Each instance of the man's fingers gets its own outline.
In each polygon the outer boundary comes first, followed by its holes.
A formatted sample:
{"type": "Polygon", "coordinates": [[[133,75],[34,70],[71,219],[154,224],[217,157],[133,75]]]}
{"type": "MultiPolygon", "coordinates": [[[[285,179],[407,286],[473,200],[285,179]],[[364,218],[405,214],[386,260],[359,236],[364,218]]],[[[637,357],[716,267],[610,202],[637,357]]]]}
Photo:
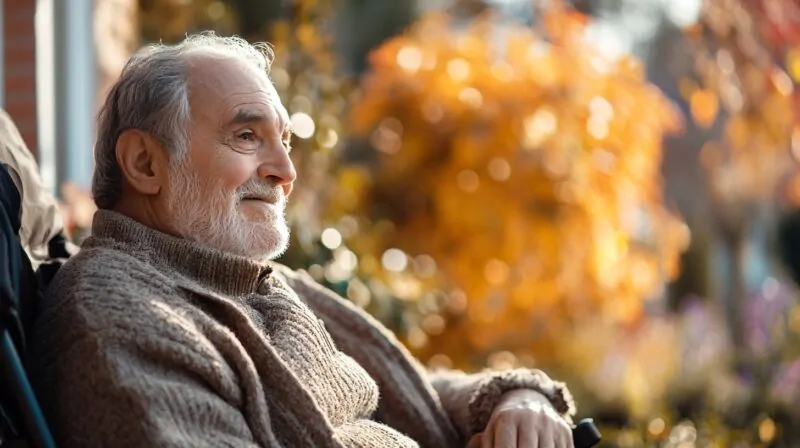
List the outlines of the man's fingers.
{"type": "Polygon", "coordinates": [[[562,426],[555,422],[551,421],[541,425],[537,434],[538,444],[538,448],[574,448],[572,441],[571,431],[567,425],[562,426]]]}
{"type": "Polygon", "coordinates": [[[574,444],[572,434],[572,427],[563,419],[559,418],[557,427],[555,429],[558,435],[559,434],[558,438],[560,441],[557,447],[570,448],[574,448],[574,444]]]}
{"type": "Polygon", "coordinates": [[[505,415],[501,415],[496,423],[494,427],[494,448],[514,448],[523,447],[518,445],[518,431],[520,426],[514,416],[505,415]]]}
{"type": "Polygon", "coordinates": [[[494,436],[494,428],[495,424],[494,422],[490,422],[486,429],[482,434],[480,448],[493,448],[494,436]]]}
{"type": "Polygon", "coordinates": [[[568,430],[560,432],[562,433],[563,445],[560,445],[566,448],[575,448],[571,429],[567,424],[567,429],[568,430]]]}
{"type": "Polygon", "coordinates": [[[543,412],[531,412],[531,410],[503,409],[492,417],[484,432],[472,438],[467,448],[575,448],[572,439],[572,429],[567,423],[559,417],[543,412]]]}
{"type": "Polygon", "coordinates": [[[518,439],[518,444],[519,448],[540,448],[544,447],[539,443],[539,434],[537,428],[532,424],[523,424],[519,426],[518,439]]]}
{"type": "Polygon", "coordinates": [[[540,433],[537,439],[538,445],[535,447],[540,448],[562,448],[559,444],[557,446],[554,438],[554,434],[550,431],[544,431],[540,433]]]}
{"type": "Polygon", "coordinates": [[[466,448],[482,448],[482,433],[479,433],[472,437],[468,444],[466,448]]]}

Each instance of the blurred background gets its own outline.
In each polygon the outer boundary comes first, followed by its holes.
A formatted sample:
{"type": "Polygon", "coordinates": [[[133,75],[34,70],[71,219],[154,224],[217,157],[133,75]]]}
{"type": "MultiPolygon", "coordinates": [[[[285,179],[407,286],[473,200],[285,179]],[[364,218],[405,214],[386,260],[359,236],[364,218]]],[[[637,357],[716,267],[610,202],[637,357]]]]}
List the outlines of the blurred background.
{"type": "Polygon", "coordinates": [[[43,178],[61,198],[73,239],[86,235],[94,209],[89,194],[95,113],[129,55],[144,43],[179,41],[185,34],[208,29],[273,43],[276,55],[271,74],[296,127],[293,156],[301,175],[289,210],[294,242],[282,262],[304,270],[386,323],[427,365],[465,369],[538,367],[569,383],[578,401],[580,417],[592,416],[603,426],[606,447],[800,447],[800,179],[796,165],[800,146],[797,84],[800,80],[800,9],[794,0],[171,0],[1,0],[0,104],[14,119],[40,162],[43,178]]]}

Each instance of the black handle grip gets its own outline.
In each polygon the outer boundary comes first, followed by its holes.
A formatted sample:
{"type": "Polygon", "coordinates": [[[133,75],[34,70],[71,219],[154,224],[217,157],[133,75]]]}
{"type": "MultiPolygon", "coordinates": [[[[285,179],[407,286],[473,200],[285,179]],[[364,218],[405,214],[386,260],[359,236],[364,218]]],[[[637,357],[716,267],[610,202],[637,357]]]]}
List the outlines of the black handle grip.
{"type": "Polygon", "coordinates": [[[592,419],[588,418],[583,420],[576,426],[572,429],[573,439],[575,448],[590,448],[596,446],[602,439],[599,429],[597,428],[592,419]]]}

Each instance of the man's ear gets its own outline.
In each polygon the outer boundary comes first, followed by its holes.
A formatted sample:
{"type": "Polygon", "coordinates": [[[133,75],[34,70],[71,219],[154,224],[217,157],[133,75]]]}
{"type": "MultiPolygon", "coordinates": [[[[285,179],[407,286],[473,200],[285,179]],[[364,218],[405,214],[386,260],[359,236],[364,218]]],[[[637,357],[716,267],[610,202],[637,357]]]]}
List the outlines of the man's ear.
{"type": "Polygon", "coordinates": [[[167,166],[167,157],[160,143],[148,133],[137,129],[127,129],[121,133],[116,144],[116,158],[124,178],[131,187],[140,193],[146,195],[156,195],[163,189],[167,166]]]}

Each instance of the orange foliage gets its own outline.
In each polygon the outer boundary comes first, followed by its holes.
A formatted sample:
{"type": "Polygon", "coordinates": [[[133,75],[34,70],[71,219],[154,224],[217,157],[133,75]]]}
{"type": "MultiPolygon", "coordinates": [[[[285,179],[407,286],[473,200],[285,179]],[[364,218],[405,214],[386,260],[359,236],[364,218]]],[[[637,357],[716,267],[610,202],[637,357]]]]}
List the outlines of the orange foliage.
{"type": "Polygon", "coordinates": [[[145,40],[172,42],[177,42],[184,38],[186,34],[206,29],[212,29],[223,35],[231,34],[236,30],[238,19],[236,12],[228,2],[216,0],[139,0],[139,19],[142,26],[141,32],[145,40]]]}
{"type": "Polygon", "coordinates": [[[726,113],[723,136],[720,142],[712,145],[715,155],[704,159],[715,193],[725,200],[758,200],[772,196],[780,179],[792,166],[790,155],[793,130],[796,126],[797,98],[794,85],[800,78],[793,50],[789,51],[784,70],[781,66],[786,46],[796,42],[786,26],[792,14],[781,17],[782,7],[796,10],[797,6],[787,2],[767,2],[763,0],[705,0],[699,25],[687,33],[695,47],[694,54],[698,83],[688,80],[682,81],[681,92],[690,104],[693,118],[699,126],[708,127],[715,121],[718,108],[726,113]]]}
{"type": "MultiPolygon", "coordinates": [[[[371,55],[371,71],[362,82],[363,93],[354,106],[351,123],[356,134],[368,139],[381,156],[361,203],[370,217],[393,221],[394,229],[382,247],[399,247],[412,254],[427,254],[437,261],[441,272],[468,298],[462,313],[450,313],[444,327],[439,319],[428,334],[437,349],[454,357],[487,354],[501,347],[546,357],[569,323],[591,318],[610,323],[634,323],[640,318],[644,300],[659,295],[665,280],[676,274],[678,256],[688,242],[688,229],[663,207],[659,169],[664,134],[679,129],[682,120],[664,96],[645,80],[641,63],[629,57],[611,61],[587,44],[583,35],[585,18],[568,9],[553,9],[545,12],[545,39],[527,28],[495,27],[489,19],[479,20],[461,33],[442,15],[427,16],[409,32],[384,44],[371,55]]],[[[410,334],[425,330],[425,317],[410,334]]]]}

